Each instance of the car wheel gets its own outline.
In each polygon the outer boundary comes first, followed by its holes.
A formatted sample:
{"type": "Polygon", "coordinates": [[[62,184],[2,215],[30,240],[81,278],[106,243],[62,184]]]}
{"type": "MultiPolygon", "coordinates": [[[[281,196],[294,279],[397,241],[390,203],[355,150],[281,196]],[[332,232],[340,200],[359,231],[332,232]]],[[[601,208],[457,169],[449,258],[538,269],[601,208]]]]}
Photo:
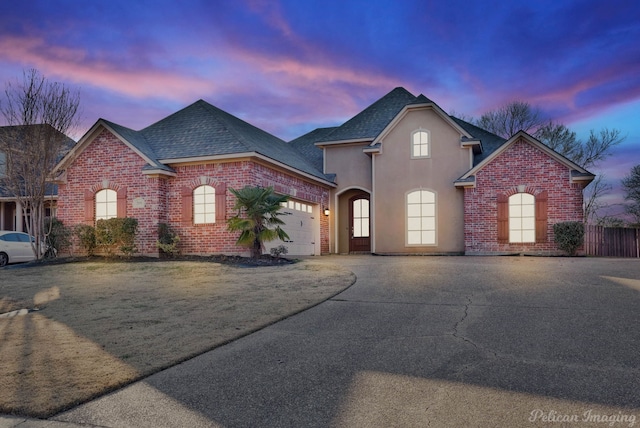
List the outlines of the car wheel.
{"type": "Polygon", "coordinates": [[[7,254],[2,252],[1,254],[0,252],[0,267],[3,267],[7,265],[8,263],[8,256],[7,254]]]}

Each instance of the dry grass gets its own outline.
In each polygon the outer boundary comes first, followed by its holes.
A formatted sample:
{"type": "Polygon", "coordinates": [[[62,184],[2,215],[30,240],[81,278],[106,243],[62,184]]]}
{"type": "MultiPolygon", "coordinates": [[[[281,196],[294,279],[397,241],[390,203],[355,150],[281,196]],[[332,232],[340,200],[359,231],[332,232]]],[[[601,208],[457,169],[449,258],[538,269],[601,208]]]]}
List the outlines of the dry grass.
{"type": "Polygon", "coordinates": [[[0,270],[0,314],[19,309],[39,307],[39,311],[12,317],[0,317],[0,412],[39,417],[45,417],[201,353],[326,299],[353,283],[355,276],[341,267],[308,261],[297,264],[273,267],[244,268],[204,262],[166,262],[116,263],[92,262],[0,270]]]}

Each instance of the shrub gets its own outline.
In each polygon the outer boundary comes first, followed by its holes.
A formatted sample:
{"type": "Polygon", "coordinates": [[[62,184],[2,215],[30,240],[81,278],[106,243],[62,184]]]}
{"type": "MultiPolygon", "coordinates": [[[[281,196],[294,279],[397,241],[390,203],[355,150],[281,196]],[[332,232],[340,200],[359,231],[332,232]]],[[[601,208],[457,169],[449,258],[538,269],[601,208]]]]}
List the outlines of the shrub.
{"type": "Polygon", "coordinates": [[[95,230],[97,245],[108,255],[113,255],[116,249],[129,257],[137,251],[135,244],[135,237],[137,232],[138,222],[135,218],[124,217],[126,218],[113,218],[106,220],[101,219],[97,221],[95,230]]]}
{"type": "Polygon", "coordinates": [[[173,257],[180,252],[177,247],[180,240],[179,236],[170,228],[170,226],[164,223],[158,223],[158,239],[156,244],[161,253],[166,255],[169,257],[173,257]]]}
{"type": "Polygon", "coordinates": [[[584,238],[584,224],[581,222],[560,222],[562,223],[557,223],[553,226],[555,241],[559,249],[566,252],[569,256],[574,256],[579,247],[583,244],[584,238]]]}
{"type": "Polygon", "coordinates": [[[97,245],[96,232],[95,228],[90,225],[82,224],[76,226],[74,230],[74,234],[78,237],[81,246],[85,251],[87,255],[93,255],[95,251],[97,245]]]}
{"type": "Polygon", "coordinates": [[[286,246],[282,245],[280,245],[277,247],[271,248],[270,253],[272,256],[277,257],[279,258],[280,256],[284,254],[284,255],[288,254],[288,250],[286,246]]]}
{"type": "Polygon", "coordinates": [[[62,250],[70,247],[71,242],[72,230],[64,225],[62,221],[54,217],[52,218],[47,217],[45,220],[45,229],[51,226],[49,232],[46,237],[46,242],[48,247],[47,254],[48,255],[54,256],[62,250]]]}

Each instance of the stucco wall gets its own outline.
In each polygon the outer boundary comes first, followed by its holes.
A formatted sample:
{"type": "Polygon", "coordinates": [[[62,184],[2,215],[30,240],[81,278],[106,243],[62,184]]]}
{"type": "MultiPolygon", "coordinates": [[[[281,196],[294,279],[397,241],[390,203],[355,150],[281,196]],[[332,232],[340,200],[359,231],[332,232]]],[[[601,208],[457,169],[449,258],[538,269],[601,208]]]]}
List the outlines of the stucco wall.
{"type": "Polygon", "coordinates": [[[453,186],[453,182],[471,168],[469,148],[461,148],[460,143],[461,134],[430,108],[408,112],[382,141],[382,154],[374,156],[374,192],[373,196],[375,253],[455,253],[464,251],[464,223],[463,192],[453,186]],[[406,246],[406,192],[418,189],[430,190],[436,193],[436,245],[414,246],[406,246]],[[411,133],[421,128],[430,132],[430,158],[411,159],[411,133]]]}
{"type": "Polygon", "coordinates": [[[516,252],[550,254],[558,252],[553,235],[553,224],[565,221],[583,221],[583,206],[582,183],[570,183],[570,169],[531,144],[521,139],[512,145],[476,174],[476,188],[466,188],[464,193],[465,205],[465,250],[467,254],[490,253],[511,253],[516,252]],[[498,193],[509,195],[516,193],[519,185],[526,186],[526,192],[535,195],[546,190],[548,194],[547,216],[547,243],[499,244],[497,240],[497,197],[498,193]]]}
{"type": "MultiPolygon", "coordinates": [[[[85,222],[84,194],[87,188],[94,192],[106,186],[115,189],[126,188],[127,216],[136,218],[139,223],[139,231],[136,243],[139,253],[156,255],[157,226],[159,222],[167,222],[180,236],[179,249],[186,254],[247,254],[246,250],[235,245],[237,234],[226,231],[226,222],[221,221],[214,224],[200,225],[187,224],[182,221],[182,191],[184,187],[195,188],[204,180],[210,183],[225,183],[227,188],[227,193],[225,210],[228,218],[233,215],[234,199],[228,188],[240,189],[246,185],[272,186],[277,192],[290,195],[321,207],[329,205],[329,188],[251,160],[231,161],[189,165],[172,165],[177,173],[177,177],[149,177],[141,174],[146,162],[109,132],[104,129],[67,169],[66,182],[59,187],[58,217],[69,227],[85,222]]],[[[320,215],[321,236],[320,249],[322,253],[329,253],[328,218],[320,215]]]]}

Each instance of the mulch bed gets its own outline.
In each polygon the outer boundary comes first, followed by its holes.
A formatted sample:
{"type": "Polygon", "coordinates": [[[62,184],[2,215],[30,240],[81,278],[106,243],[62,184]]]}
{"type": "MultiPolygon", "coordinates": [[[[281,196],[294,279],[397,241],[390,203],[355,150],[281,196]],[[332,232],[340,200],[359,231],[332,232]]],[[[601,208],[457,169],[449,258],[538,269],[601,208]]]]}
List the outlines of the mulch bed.
{"type": "Polygon", "coordinates": [[[54,264],[84,262],[103,262],[107,263],[112,262],[150,262],[173,261],[189,261],[210,262],[242,267],[251,267],[270,266],[287,265],[296,263],[300,261],[299,259],[291,259],[263,254],[260,258],[256,259],[234,255],[219,255],[200,256],[198,255],[179,255],[171,257],[162,256],[158,258],[154,257],[136,256],[128,257],[116,255],[114,256],[61,256],[23,264],[13,265],[9,267],[23,267],[40,264],[54,264]]]}

